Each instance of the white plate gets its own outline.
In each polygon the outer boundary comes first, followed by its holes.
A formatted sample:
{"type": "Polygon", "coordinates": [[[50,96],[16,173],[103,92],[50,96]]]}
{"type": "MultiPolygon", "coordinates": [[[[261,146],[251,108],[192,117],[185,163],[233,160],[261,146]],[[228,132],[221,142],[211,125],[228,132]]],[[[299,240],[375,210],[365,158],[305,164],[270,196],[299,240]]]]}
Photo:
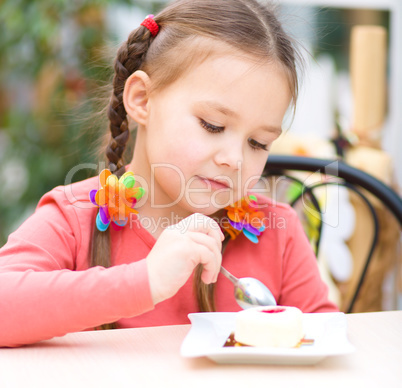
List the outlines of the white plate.
{"type": "Polygon", "coordinates": [[[355,350],[348,340],[346,334],[346,319],[344,313],[325,313],[303,314],[303,323],[307,339],[314,339],[314,344],[297,348],[269,348],[247,347],[223,347],[230,333],[234,331],[234,326],[236,313],[217,313],[196,313],[188,315],[192,325],[190,330],[183,342],[181,348],[181,355],[185,357],[200,357],[205,356],[219,363],[266,364],[284,364],[311,365],[316,363],[328,356],[348,354],[355,350]]]}

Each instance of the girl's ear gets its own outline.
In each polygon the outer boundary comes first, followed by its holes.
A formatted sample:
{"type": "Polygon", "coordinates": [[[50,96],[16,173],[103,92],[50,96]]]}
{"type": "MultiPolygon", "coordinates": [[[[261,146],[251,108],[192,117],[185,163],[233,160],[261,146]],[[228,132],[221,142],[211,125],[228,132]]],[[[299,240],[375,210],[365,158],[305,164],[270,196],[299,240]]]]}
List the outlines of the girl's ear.
{"type": "Polygon", "coordinates": [[[124,88],[123,97],[123,101],[125,109],[128,115],[139,124],[144,125],[146,124],[148,113],[147,105],[148,101],[148,96],[150,88],[150,79],[148,75],[144,72],[140,70],[137,70],[128,78],[125,84],[124,88]]]}

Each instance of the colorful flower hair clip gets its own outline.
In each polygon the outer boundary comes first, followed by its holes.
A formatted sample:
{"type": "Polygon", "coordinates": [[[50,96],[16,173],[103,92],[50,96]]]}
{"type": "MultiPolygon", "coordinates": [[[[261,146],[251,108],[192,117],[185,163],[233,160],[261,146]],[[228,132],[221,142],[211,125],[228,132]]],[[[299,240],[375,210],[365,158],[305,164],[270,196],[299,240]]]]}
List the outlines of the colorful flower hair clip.
{"type": "Polygon", "coordinates": [[[100,173],[99,178],[101,188],[98,190],[91,190],[89,194],[90,200],[95,206],[99,207],[99,211],[96,218],[96,225],[99,231],[106,231],[111,222],[114,230],[119,230],[127,224],[130,213],[139,213],[133,208],[146,192],[142,187],[134,187],[136,181],[132,172],[127,172],[119,178],[106,169],[100,173]]]}
{"type": "Polygon", "coordinates": [[[264,212],[258,210],[257,198],[253,194],[225,208],[227,211],[227,218],[222,221],[222,227],[233,240],[242,232],[248,239],[254,243],[258,243],[258,236],[265,230],[264,219],[265,215],[264,212]]]}

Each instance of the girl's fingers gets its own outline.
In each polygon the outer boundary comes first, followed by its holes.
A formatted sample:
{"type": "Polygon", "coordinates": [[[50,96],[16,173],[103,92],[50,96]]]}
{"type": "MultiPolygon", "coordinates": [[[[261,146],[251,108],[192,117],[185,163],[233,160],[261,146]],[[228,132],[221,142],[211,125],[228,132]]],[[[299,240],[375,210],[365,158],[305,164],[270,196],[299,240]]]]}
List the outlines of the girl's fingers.
{"type": "Polygon", "coordinates": [[[221,252],[222,244],[215,239],[208,235],[202,233],[194,232],[188,232],[186,236],[192,240],[192,241],[197,243],[201,245],[205,245],[208,248],[215,254],[218,256],[221,256],[221,252]]]}
{"type": "Polygon", "coordinates": [[[195,267],[200,263],[203,267],[203,271],[201,277],[202,281],[209,284],[216,281],[218,276],[221,263],[221,249],[223,237],[219,226],[215,221],[208,217],[200,214],[193,214],[180,222],[167,228],[159,237],[147,258],[149,282],[154,303],[158,303],[174,295],[185,283],[191,275],[195,267]]]}
{"type": "Polygon", "coordinates": [[[217,246],[215,239],[208,235],[203,234],[201,233],[191,232],[187,234],[191,241],[197,244],[194,249],[196,250],[194,253],[197,258],[196,264],[200,263],[204,266],[203,276],[208,277],[209,281],[204,281],[204,278],[201,279],[206,283],[216,282],[219,272],[221,264],[222,257],[221,252],[221,246],[217,246]],[[206,248],[209,251],[204,254],[205,250],[202,248],[206,248]]]}
{"type": "Polygon", "coordinates": [[[224,240],[224,236],[219,225],[216,221],[209,217],[199,213],[195,213],[188,217],[187,217],[178,223],[169,227],[170,228],[177,230],[183,233],[190,232],[197,232],[206,234],[216,239],[216,241],[221,242],[224,240]]]}
{"type": "Polygon", "coordinates": [[[217,258],[215,254],[209,249],[203,245],[200,245],[197,247],[198,263],[203,265],[203,271],[201,277],[202,280],[205,284],[209,284],[215,282],[217,277],[217,258]]]}

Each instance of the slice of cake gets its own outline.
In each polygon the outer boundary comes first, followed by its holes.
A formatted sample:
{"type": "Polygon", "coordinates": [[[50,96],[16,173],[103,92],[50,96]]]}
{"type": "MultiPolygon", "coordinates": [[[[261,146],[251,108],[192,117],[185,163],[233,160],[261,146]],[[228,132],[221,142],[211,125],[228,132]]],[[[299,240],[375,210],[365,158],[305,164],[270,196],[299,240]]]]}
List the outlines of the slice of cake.
{"type": "Polygon", "coordinates": [[[262,306],[244,310],[237,313],[236,317],[234,337],[236,341],[242,344],[259,347],[293,347],[297,346],[304,336],[303,323],[303,313],[297,307],[283,306],[262,306]]]}

